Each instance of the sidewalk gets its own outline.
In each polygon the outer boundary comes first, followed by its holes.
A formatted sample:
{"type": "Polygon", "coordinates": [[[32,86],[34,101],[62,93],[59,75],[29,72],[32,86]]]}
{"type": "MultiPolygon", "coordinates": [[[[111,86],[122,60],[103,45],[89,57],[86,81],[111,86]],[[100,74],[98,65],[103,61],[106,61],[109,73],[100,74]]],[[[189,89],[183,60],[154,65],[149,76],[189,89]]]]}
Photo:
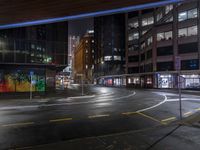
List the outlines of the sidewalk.
{"type": "Polygon", "coordinates": [[[35,150],[56,150],[54,149],[63,150],[69,149],[76,150],[82,150],[83,148],[86,150],[199,150],[200,146],[200,114],[195,114],[197,115],[191,117],[184,120],[182,125],[176,124],[178,123],[165,126],[161,126],[147,129],[138,131],[133,131],[117,134],[86,138],[67,141],[63,141],[58,143],[43,145],[30,148],[30,149],[35,150]]]}

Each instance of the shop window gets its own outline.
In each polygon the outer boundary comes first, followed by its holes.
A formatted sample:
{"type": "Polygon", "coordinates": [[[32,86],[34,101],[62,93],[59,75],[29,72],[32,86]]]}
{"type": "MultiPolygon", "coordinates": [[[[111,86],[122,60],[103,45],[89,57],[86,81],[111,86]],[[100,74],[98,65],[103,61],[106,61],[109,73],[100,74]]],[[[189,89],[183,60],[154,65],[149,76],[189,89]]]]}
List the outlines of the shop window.
{"type": "Polygon", "coordinates": [[[192,60],[185,60],[181,61],[181,69],[184,70],[195,70],[199,69],[199,60],[198,59],[194,59],[192,60]]]}
{"type": "Polygon", "coordinates": [[[188,53],[198,52],[198,43],[195,42],[195,43],[182,44],[178,46],[178,47],[179,51],[178,49],[179,54],[188,53]]]}
{"type": "Polygon", "coordinates": [[[158,33],[157,36],[157,41],[160,41],[165,39],[164,35],[164,31],[163,33],[158,33]]]}
{"type": "Polygon", "coordinates": [[[173,47],[172,46],[168,46],[166,47],[161,47],[157,48],[157,56],[164,56],[169,55],[173,55],[173,47]]]}
{"type": "Polygon", "coordinates": [[[172,71],[174,67],[172,66],[174,66],[173,62],[161,62],[157,63],[157,71],[172,71]]]}
{"type": "Polygon", "coordinates": [[[172,38],[172,31],[168,31],[170,32],[165,32],[165,40],[171,40],[172,38]]]}

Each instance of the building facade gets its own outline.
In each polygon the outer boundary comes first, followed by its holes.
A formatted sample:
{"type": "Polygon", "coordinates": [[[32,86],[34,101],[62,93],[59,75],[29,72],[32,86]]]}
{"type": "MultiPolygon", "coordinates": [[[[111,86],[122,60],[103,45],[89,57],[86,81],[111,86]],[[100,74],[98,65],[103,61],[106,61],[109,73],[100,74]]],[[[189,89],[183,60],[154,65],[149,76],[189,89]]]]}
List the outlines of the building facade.
{"type": "Polygon", "coordinates": [[[32,82],[32,92],[43,92],[55,90],[55,77],[56,73],[63,70],[67,65],[68,31],[68,22],[63,22],[61,23],[57,23],[41,25],[25,27],[0,30],[0,93],[13,92],[30,92],[30,85],[32,82]],[[32,81],[30,81],[30,76],[32,76],[32,81]]]}
{"type": "Polygon", "coordinates": [[[168,5],[164,7],[157,8],[128,13],[126,16],[127,23],[127,27],[126,34],[127,32],[126,62],[126,68],[127,86],[140,87],[163,88],[177,88],[178,84],[178,70],[180,65],[181,77],[181,88],[200,88],[200,33],[199,35],[200,27],[199,25],[200,21],[200,2],[195,0],[189,2],[187,1],[183,3],[171,5],[168,5]]]}
{"type": "Polygon", "coordinates": [[[125,20],[125,14],[116,14],[118,15],[103,16],[94,18],[94,30],[95,50],[95,65],[94,63],[95,69],[95,74],[94,74],[96,79],[99,84],[107,84],[111,85],[114,84],[118,84],[118,79],[107,78],[101,77],[103,76],[124,74],[125,72],[125,20]]]}
{"type": "Polygon", "coordinates": [[[93,83],[94,63],[94,31],[88,31],[81,39],[79,43],[76,47],[76,49],[74,53],[74,77],[75,83],[81,83],[83,78],[84,83],[93,83]]]}

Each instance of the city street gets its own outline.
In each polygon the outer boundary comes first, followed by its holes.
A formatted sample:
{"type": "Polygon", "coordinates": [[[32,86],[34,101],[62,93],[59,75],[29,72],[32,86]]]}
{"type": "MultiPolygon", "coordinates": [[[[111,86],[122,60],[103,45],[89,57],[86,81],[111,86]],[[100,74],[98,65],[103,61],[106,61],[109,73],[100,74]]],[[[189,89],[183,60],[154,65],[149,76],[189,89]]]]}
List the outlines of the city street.
{"type": "MultiPolygon", "coordinates": [[[[84,88],[84,93],[88,93],[90,95],[62,98],[50,98],[39,100],[14,100],[6,101],[4,100],[0,101],[0,149],[20,149],[33,148],[38,145],[42,145],[64,141],[84,138],[117,134],[130,131],[143,131],[152,128],[160,127],[168,125],[172,122],[179,120],[179,103],[177,91],[169,90],[159,90],[155,89],[147,90],[117,88],[94,86],[93,85],[84,88]]],[[[182,97],[182,116],[185,118],[200,111],[200,96],[198,92],[183,92],[182,97]]]]}

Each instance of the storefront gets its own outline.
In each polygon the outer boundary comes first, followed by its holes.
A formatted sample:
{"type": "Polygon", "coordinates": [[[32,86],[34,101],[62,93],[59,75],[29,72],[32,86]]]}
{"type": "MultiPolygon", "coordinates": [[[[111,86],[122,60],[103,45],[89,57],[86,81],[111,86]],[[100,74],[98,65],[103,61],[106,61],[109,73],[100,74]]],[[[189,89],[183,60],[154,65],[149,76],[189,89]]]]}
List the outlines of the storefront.
{"type": "Polygon", "coordinates": [[[193,75],[181,75],[181,76],[183,79],[183,86],[182,84],[183,88],[194,89],[200,89],[200,75],[196,74],[191,74],[193,75]]]}

